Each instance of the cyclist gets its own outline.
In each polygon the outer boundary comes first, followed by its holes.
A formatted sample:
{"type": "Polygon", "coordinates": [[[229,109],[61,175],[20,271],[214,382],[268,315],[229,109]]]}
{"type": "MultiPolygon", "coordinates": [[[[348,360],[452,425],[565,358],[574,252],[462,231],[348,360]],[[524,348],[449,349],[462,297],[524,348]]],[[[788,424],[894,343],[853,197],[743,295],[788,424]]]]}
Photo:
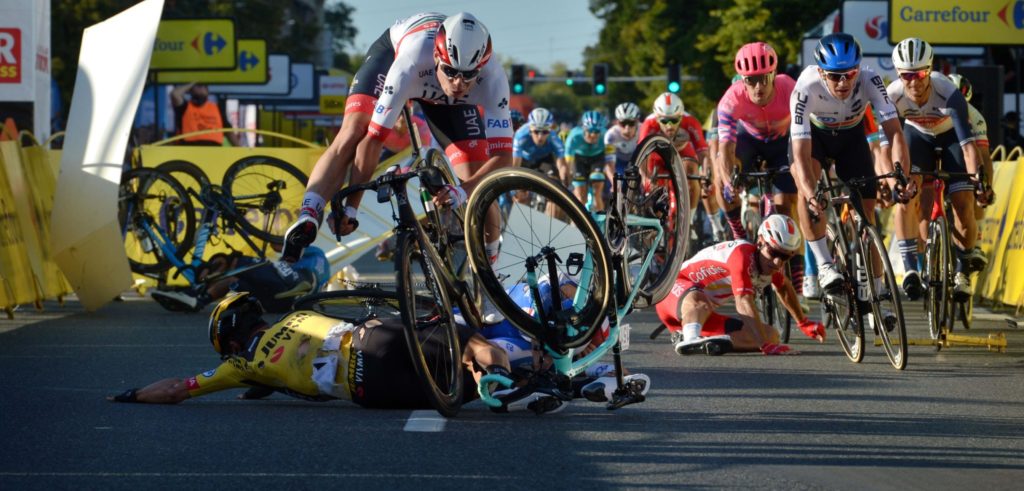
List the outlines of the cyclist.
{"type": "MultiPolygon", "coordinates": [[[[774,48],[763,42],[745,44],[736,52],[734,63],[736,71],[741,77],[743,83],[731,85],[717,104],[719,151],[717,155],[719,196],[735,238],[744,239],[746,235],[741,214],[740,203],[735,197],[730,182],[736,167],[750,171],[758,171],[758,163],[763,159],[768,169],[777,169],[788,166],[789,132],[790,121],[789,100],[796,82],[786,74],[778,74],[778,57],[774,48]]],[[[776,211],[791,217],[795,217],[792,207],[796,200],[796,185],[790,173],[776,175],[773,182],[776,211]]],[[[803,285],[803,258],[799,253],[790,265],[793,284],[803,285]]]]}
{"type": "Polygon", "coordinates": [[[569,167],[573,170],[573,191],[578,200],[598,212],[604,210],[604,199],[605,177],[610,174],[615,162],[615,153],[613,148],[604,144],[602,139],[607,125],[607,118],[599,111],[591,110],[583,113],[579,125],[571,130],[565,141],[565,157],[569,167]],[[593,203],[588,202],[588,192],[592,192],[593,203]]]}
{"type": "MultiPolygon", "coordinates": [[[[604,145],[613,147],[615,151],[615,173],[624,173],[638,142],[638,125],[641,118],[640,108],[633,102],[626,102],[618,105],[615,109],[615,124],[604,133],[604,145]]],[[[607,176],[609,181],[613,182],[613,176],[607,176]]]]}
{"type": "Polygon", "coordinates": [[[530,112],[526,125],[516,131],[513,143],[513,165],[538,170],[567,184],[569,176],[568,167],[564,158],[564,144],[557,134],[552,134],[554,126],[554,118],[550,111],[544,108],[537,108],[530,112]]]}
{"type": "Polygon", "coordinates": [[[798,327],[809,337],[823,343],[826,331],[821,323],[808,319],[801,309],[792,282],[781,272],[784,264],[802,249],[802,237],[794,221],[785,215],[775,214],[766,218],[759,227],[756,244],[741,240],[720,243],[704,249],[684,263],[670,294],[655,307],[659,318],[672,334],[671,342],[679,355],[703,353],[717,355],[732,351],[761,351],[767,355],[784,354],[789,348],[780,344],[777,330],[761,320],[754,303],[755,293],[771,284],[782,304],[798,322],[798,327]],[[714,311],[732,299],[736,300],[737,317],[728,317],[714,311]]]}
{"type": "MultiPolygon", "coordinates": [[[[790,100],[792,152],[792,173],[800,195],[798,209],[802,232],[809,238],[808,245],[817,262],[819,283],[823,290],[833,292],[840,288],[844,279],[833,263],[833,259],[826,243],[824,219],[812,223],[811,215],[821,215],[827,203],[819,203],[815,195],[818,181],[830,158],[835,161],[835,172],[840,179],[845,180],[891,172],[893,163],[888,153],[883,152],[879,161],[873,163],[864,128],[865,114],[870,103],[880,114],[879,122],[892,146],[892,155],[897,156],[905,170],[909,166],[906,147],[894,107],[887,94],[881,78],[869,67],[861,65],[861,49],[856,40],[846,32],[823,36],[815,50],[816,65],[805,68],[797,81],[790,100]]],[[[872,183],[863,189],[863,210],[874,210],[877,185],[872,183]]],[[[913,185],[902,191],[901,198],[913,193],[913,185]]],[[[898,189],[895,179],[888,180],[890,189],[898,189]]],[[[874,224],[874,213],[868,212],[865,217],[874,224]]],[[[881,289],[881,276],[873,280],[881,289]]]]}
{"type": "MultiPolygon", "coordinates": [[[[450,190],[454,198],[461,201],[483,176],[493,169],[510,166],[513,130],[510,119],[508,79],[500,63],[489,63],[492,56],[491,38],[486,27],[470,13],[462,12],[449,17],[436,13],[421,13],[396,22],[370,47],[364,62],[356,74],[346,102],[345,116],[338,136],[317,162],[311,174],[298,219],[287,232],[282,257],[290,261],[297,260],[303,248],[312,242],[323,219],[325,203],[340,187],[351,170],[350,185],[368,182],[378,164],[383,141],[387,138],[408,100],[418,101],[440,144],[445,148],[463,188],[450,190]]],[[[355,219],[362,193],[355,193],[348,198],[338,232],[344,236],[354,231],[358,223],[355,219]]],[[[495,208],[488,223],[488,248],[497,256],[500,219],[495,208]]]]}
{"type": "MultiPolygon", "coordinates": [[[[678,151],[684,162],[686,175],[697,174],[698,164],[709,165],[708,156],[708,147],[699,120],[685,112],[683,101],[673,92],[664,92],[656,98],[652,105],[653,113],[645,119],[639,131],[639,140],[643,141],[650,134],[660,134],[670,140],[678,151]]],[[[700,195],[699,182],[688,180],[691,214],[696,208],[696,202],[700,195]]],[[[661,160],[659,156],[653,155],[650,160],[655,166],[660,165],[661,160]]]]}
{"type": "Polygon", "coordinates": [[[527,120],[519,110],[513,109],[510,112],[510,118],[513,128],[514,133],[525,124],[527,120]]]}
{"type": "MultiPolygon", "coordinates": [[[[968,104],[969,121],[973,135],[984,165],[986,175],[994,177],[994,173],[990,150],[989,141],[987,137],[987,124],[984,117],[980,111],[970,103],[973,93],[970,81],[965,77],[959,74],[951,74],[947,76],[957,85],[968,104]]],[[[968,256],[968,265],[971,271],[980,271],[984,269],[988,260],[977,244],[968,256]]],[[[981,241],[981,221],[984,216],[984,208],[975,202],[975,219],[978,224],[977,243],[981,241]]],[[[931,206],[931,195],[927,196],[922,191],[921,204],[921,210],[929,210],[931,206]]],[[[926,234],[927,228],[921,226],[922,234],[926,234]]],[[[931,189],[926,187],[921,190],[923,191],[931,189]]],[[[927,234],[921,237],[926,238],[927,234]]]]}

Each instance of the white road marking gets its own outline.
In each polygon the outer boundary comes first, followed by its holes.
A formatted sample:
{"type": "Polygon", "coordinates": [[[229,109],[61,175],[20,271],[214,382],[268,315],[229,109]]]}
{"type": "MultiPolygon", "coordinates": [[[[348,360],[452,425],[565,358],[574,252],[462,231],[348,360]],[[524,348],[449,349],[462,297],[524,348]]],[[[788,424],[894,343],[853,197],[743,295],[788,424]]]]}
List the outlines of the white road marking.
{"type": "Polygon", "coordinates": [[[190,477],[240,477],[244,478],[259,477],[292,477],[299,478],[306,477],[329,478],[414,478],[433,479],[510,480],[518,478],[512,475],[448,474],[426,474],[412,473],[408,474],[394,473],[308,473],[296,472],[290,473],[258,472],[106,472],[0,472],[0,477],[169,477],[173,478],[190,477]]]}
{"type": "Polygon", "coordinates": [[[445,418],[436,412],[431,410],[419,410],[411,412],[403,431],[412,432],[439,432],[443,431],[446,422],[445,418]]]}

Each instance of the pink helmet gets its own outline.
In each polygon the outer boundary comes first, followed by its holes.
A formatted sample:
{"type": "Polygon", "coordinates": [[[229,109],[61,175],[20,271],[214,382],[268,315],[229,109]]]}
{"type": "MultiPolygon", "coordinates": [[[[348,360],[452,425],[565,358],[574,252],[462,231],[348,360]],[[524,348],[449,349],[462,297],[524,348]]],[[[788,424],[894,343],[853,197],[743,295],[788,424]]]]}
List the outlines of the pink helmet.
{"type": "Polygon", "coordinates": [[[735,58],[735,66],[737,73],[743,76],[759,75],[773,72],[777,69],[778,63],[778,57],[774,49],[766,43],[762,42],[754,42],[742,46],[738,51],[735,58]]]}

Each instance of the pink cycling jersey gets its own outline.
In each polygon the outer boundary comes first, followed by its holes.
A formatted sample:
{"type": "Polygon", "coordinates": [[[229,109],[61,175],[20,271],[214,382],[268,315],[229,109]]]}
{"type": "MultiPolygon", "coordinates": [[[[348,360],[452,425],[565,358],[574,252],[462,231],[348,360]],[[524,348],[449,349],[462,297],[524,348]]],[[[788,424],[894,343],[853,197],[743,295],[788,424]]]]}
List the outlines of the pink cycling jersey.
{"type": "Polygon", "coordinates": [[[786,137],[789,131],[790,119],[790,97],[796,83],[792,78],[784,74],[779,74],[774,81],[774,94],[771,101],[766,106],[760,106],[751,101],[742,82],[733,83],[718,103],[718,136],[720,141],[736,142],[737,123],[742,124],[744,130],[756,139],[766,142],[786,137]]]}
{"type": "Polygon", "coordinates": [[[673,296],[680,297],[686,290],[695,287],[705,292],[713,303],[720,306],[741,295],[751,295],[770,284],[780,288],[784,285],[785,278],[781,270],[766,275],[760,272],[757,262],[757,245],[741,240],[720,243],[703,249],[683,264],[672,291],[673,296]]]}

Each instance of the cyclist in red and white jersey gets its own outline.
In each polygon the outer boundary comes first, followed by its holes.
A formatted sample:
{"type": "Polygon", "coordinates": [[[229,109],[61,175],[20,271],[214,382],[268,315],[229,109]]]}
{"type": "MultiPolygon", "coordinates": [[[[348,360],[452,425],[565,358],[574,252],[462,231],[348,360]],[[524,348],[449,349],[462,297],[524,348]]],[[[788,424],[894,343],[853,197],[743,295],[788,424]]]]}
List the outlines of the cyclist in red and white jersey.
{"type": "MultiPolygon", "coordinates": [[[[378,164],[382,146],[408,100],[418,101],[438,141],[445,149],[463,188],[451,190],[452,197],[460,201],[488,171],[511,165],[513,128],[510,119],[508,79],[500,63],[488,63],[492,56],[491,38],[486,27],[470,13],[462,12],[450,17],[437,13],[421,13],[396,22],[371,46],[362,65],[354,77],[346,104],[344,121],[338,136],[318,161],[311,173],[299,218],[286,235],[283,259],[297,258],[303,247],[312,242],[323,217],[325,202],[343,184],[354,159],[350,185],[368,182],[378,164]]],[[[355,193],[348,198],[339,231],[344,236],[358,227],[356,216],[362,193],[355,193]]],[[[496,216],[487,232],[488,248],[498,251],[496,216]]]]}
{"type": "Polygon", "coordinates": [[[681,355],[698,353],[719,354],[729,351],[761,351],[767,354],[783,354],[789,347],[780,346],[777,330],[762,321],[753,302],[755,293],[771,284],[783,305],[798,322],[800,329],[811,338],[824,342],[825,330],[821,323],[809,320],[801,309],[792,282],[782,273],[782,268],[802,247],[802,238],[794,221],[785,215],[775,214],[766,218],[759,228],[756,244],[741,240],[720,243],[704,249],[684,263],[670,294],[656,306],[658,317],[672,334],[672,342],[677,353],[681,355]],[[714,311],[735,298],[738,317],[728,317],[714,311]]]}
{"type": "MultiPolygon", "coordinates": [[[[698,164],[710,166],[708,147],[700,121],[685,111],[683,101],[673,92],[664,92],[656,98],[652,107],[653,113],[645,119],[639,130],[638,141],[642,141],[650,134],[660,134],[670,140],[678,151],[686,167],[685,174],[698,174],[698,164]]],[[[691,213],[696,209],[696,203],[700,195],[699,182],[687,180],[689,188],[690,207],[691,213]]],[[[650,162],[653,168],[663,164],[659,155],[651,155],[650,162]]]]}

